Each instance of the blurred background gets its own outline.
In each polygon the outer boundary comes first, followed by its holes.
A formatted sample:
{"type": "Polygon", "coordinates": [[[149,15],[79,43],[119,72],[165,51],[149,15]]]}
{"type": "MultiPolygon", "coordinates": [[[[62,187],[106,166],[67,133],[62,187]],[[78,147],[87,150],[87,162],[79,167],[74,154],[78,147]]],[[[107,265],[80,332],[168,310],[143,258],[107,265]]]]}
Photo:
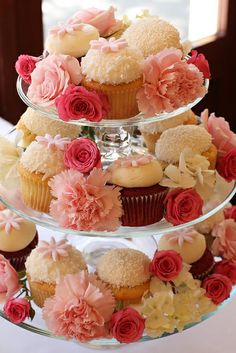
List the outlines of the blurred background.
{"type": "Polygon", "coordinates": [[[151,14],[160,16],[173,24],[180,32],[182,40],[189,39],[197,50],[205,54],[210,63],[212,75],[209,93],[198,106],[194,109],[196,113],[200,113],[205,107],[217,114],[226,117],[236,132],[236,124],[234,117],[236,113],[236,106],[234,102],[234,84],[236,80],[236,71],[235,67],[236,55],[233,49],[236,38],[236,1],[232,0],[120,0],[113,1],[105,0],[6,0],[0,0],[0,116],[13,123],[17,121],[26,108],[17,95],[15,86],[16,76],[14,65],[17,58],[20,54],[40,55],[43,50],[43,44],[50,27],[66,19],[81,8],[96,7],[104,9],[113,4],[118,10],[117,15],[121,17],[124,13],[133,18],[144,9],[148,8],[151,14]]]}

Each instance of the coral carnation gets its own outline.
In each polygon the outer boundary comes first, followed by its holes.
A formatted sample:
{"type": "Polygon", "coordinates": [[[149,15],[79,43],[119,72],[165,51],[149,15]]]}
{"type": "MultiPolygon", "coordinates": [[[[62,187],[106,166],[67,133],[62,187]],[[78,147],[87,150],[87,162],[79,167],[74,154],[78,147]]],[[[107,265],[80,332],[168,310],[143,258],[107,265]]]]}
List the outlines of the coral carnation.
{"type": "Polygon", "coordinates": [[[122,207],[120,199],[120,189],[117,187],[105,185],[109,178],[109,173],[103,171],[98,169],[94,168],[87,178],[82,174],[76,170],[66,170],[52,178],[49,184],[52,190],[52,195],[56,198],[51,203],[50,210],[52,217],[56,219],[62,227],[83,230],[114,231],[121,225],[119,220],[122,214],[122,207]]]}
{"type": "Polygon", "coordinates": [[[43,313],[43,317],[49,329],[56,335],[63,336],[67,338],[74,338],[82,342],[97,338],[105,337],[109,334],[106,329],[106,324],[111,318],[115,305],[115,301],[110,290],[106,289],[102,282],[96,279],[96,275],[90,274],[82,270],[80,273],[72,275],[70,274],[65,276],[59,283],[56,288],[55,294],[52,298],[48,298],[44,304],[43,313]]]}

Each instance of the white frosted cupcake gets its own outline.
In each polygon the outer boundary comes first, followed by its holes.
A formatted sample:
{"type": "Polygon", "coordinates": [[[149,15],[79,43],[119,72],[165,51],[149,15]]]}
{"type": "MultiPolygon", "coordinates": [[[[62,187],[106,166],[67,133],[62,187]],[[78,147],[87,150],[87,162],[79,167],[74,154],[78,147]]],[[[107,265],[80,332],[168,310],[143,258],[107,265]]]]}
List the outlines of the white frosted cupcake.
{"type": "Polygon", "coordinates": [[[139,128],[141,132],[146,145],[148,149],[151,153],[155,153],[155,145],[162,133],[168,129],[181,125],[194,125],[198,122],[197,121],[195,114],[190,110],[187,111],[181,114],[174,116],[173,118],[167,119],[163,121],[159,121],[149,124],[142,124],[139,128]]]}
{"type": "Polygon", "coordinates": [[[129,26],[123,34],[122,38],[126,39],[129,44],[135,46],[141,51],[145,58],[152,54],[156,54],[166,48],[173,48],[182,49],[180,41],[180,36],[178,30],[168,22],[163,20],[158,17],[152,16],[149,16],[139,19],[138,19],[129,26]]]}
{"type": "Polygon", "coordinates": [[[71,139],[78,137],[81,131],[81,127],[77,125],[72,124],[68,124],[58,120],[54,120],[50,118],[43,114],[41,114],[37,111],[32,109],[33,108],[28,107],[21,117],[17,124],[16,129],[21,131],[24,134],[20,143],[23,147],[27,147],[31,142],[35,140],[37,136],[43,136],[47,133],[54,137],[59,134],[62,137],[67,137],[71,139]]]}
{"type": "Polygon", "coordinates": [[[99,33],[97,29],[93,26],[88,24],[80,23],[79,24],[76,20],[72,20],[65,23],[61,23],[51,29],[46,39],[45,48],[50,54],[56,53],[59,54],[63,54],[73,56],[77,58],[84,56],[87,52],[89,48],[89,44],[91,40],[99,39],[99,33]]]}
{"type": "Polygon", "coordinates": [[[64,148],[71,140],[67,138],[61,138],[59,134],[54,137],[47,134],[44,136],[38,136],[28,147],[22,155],[18,167],[18,171],[20,175],[20,182],[22,197],[25,204],[34,209],[43,212],[48,212],[50,203],[52,198],[48,182],[50,178],[59,173],[65,169],[64,162],[64,148]]]}
{"type": "Polygon", "coordinates": [[[56,241],[53,237],[48,241],[41,241],[38,246],[32,251],[25,264],[27,276],[34,301],[38,306],[42,307],[46,299],[54,294],[56,285],[65,275],[78,273],[83,270],[87,270],[87,266],[83,257],[80,251],[73,247],[64,240],[56,241]]]}
{"type": "Polygon", "coordinates": [[[137,105],[136,96],[138,90],[142,84],[142,69],[141,64],[143,57],[140,51],[128,45],[128,44],[125,40],[112,38],[108,40],[101,38],[97,41],[91,41],[91,47],[86,55],[81,62],[81,66],[84,77],[81,84],[89,90],[96,91],[105,94],[108,98],[110,106],[110,110],[106,118],[115,119],[123,119],[132,117],[138,114],[139,110],[137,105]]]}

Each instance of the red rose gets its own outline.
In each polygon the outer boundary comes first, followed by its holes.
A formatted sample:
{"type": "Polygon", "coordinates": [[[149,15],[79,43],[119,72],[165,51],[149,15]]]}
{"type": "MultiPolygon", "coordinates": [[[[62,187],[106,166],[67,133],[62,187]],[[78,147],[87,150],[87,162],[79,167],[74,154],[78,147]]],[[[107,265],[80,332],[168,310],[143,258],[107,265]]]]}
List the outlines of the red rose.
{"type": "Polygon", "coordinates": [[[145,321],[139,313],[134,309],[130,307],[125,307],[125,308],[113,314],[109,323],[110,331],[114,338],[116,338],[119,342],[126,343],[131,343],[139,340],[142,336],[144,329],[145,325],[145,321]]]}
{"type": "Polygon", "coordinates": [[[28,55],[20,55],[18,58],[17,62],[16,60],[15,68],[17,72],[22,78],[26,83],[30,84],[31,82],[31,74],[35,68],[36,64],[39,60],[37,57],[35,57],[28,55]]]}
{"type": "Polygon", "coordinates": [[[101,168],[101,157],[100,152],[95,142],[87,138],[80,138],[75,140],[74,140],[66,146],[64,154],[64,163],[67,168],[77,169],[80,173],[89,173],[94,167],[101,168]]]}
{"type": "Polygon", "coordinates": [[[234,219],[235,222],[236,220],[236,206],[231,206],[233,207],[226,208],[224,211],[224,215],[225,219],[234,219]]]}
{"type": "Polygon", "coordinates": [[[187,60],[187,63],[191,64],[190,63],[195,65],[203,74],[204,78],[206,78],[210,79],[211,77],[211,75],[208,61],[207,60],[204,55],[205,54],[200,53],[199,55],[198,52],[196,50],[192,50],[191,53],[191,58],[187,60]]]}
{"type": "Polygon", "coordinates": [[[149,271],[156,276],[162,280],[167,281],[175,280],[181,271],[183,266],[183,262],[182,258],[179,253],[173,250],[163,250],[161,251],[156,251],[154,257],[149,266],[149,271]]]}
{"type": "Polygon", "coordinates": [[[94,92],[88,91],[85,87],[71,85],[65,90],[64,94],[60,95],[56,100],[56,105],[58,112],[60,118],[65,121],[74,120],[78,120],[84,118],[90,121],[97,122],[101,120],[106,116],[109,109],[108,101],[105,95],[94,92]]]}
{"type": "Polygon", "coordinates": [[[229,182],[233,180],[236,180],[236,148],[233,148],[229,150],[229,151],[219,155],[217,162],[216,168],[218,172],[225,180],[229,182]]]}
{"type": "Polygon", "coordinates": [[[214,267],[213,272],[216,273],[223,275],[227,277],[231,280],[231,281],[234,286],[236,283],[236,264],[231,260],[223,260],[221,261],[216,263],[216,264],[214,267]]]}
{"type": "Polygon", "coordinates": [[[177,225],[188,222],[197,218],[202,214],[203,201],[200,196],[193,188],[185,189],[177,188],[168,193],[164,201],[165,210],[166,210],[165,216],[166,220],[174,225],[177,225]]]}
{"type": "Polygon", "coordinates": [[[3,310],[8,319],[15,324],[18,324],[22,322],[27,318],[29,318],[30,314],[30,306],[29,302],[25,299],[20,298],[14,299],[15,298],[8,300],[4,306],[3,310]]]}
{"type": "Polygon", "coordinates": [[[217,305],[219,304],[229,297],[232,288],[232,284],[229,278],[221,274],[213,274],[203,280],[202,285],[202,286],[206,291],[206,296],[210,298],[213,302],[213,303],[217,305]]]}

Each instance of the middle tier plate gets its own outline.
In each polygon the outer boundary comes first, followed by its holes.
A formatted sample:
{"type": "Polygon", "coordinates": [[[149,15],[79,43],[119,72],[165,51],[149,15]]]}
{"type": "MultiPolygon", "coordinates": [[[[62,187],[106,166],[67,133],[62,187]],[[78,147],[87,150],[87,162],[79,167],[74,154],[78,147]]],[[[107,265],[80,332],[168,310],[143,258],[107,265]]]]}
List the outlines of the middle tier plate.
{"type": "Polygon", "coordinates": [[[164,234],[187,227],[191,226],[205,220],[227,205],[228,203],[236,193],[236,183],[234,182],[229,183],[220,177],[218,176],[214,192],[208,202],[204,206],[205,212],[202,216],[187,223],[174,226],[163,219],[157,223],[142,227],[130,227],[122,226],[117,230],[113,232],[92,231],[83,231],[66,228],[61,227],[50,215],[32,210],[32,209],[25,206],[21,200],[21,197],[19,189],[19,185],[16,185],[16,189],[11,191],[7,190],[0,186],[0,200],[5,206],[13,211],[20,216],[41,226],[64,233],[81,236],[98,237],[118,237],[127,238],[151,236],[164,234]]]}
{"type": "MultiPolygon", "coordinates": [[[[98,127],[119,127],[136,126],[140,124],[145,124],[169,119],[175,116],[183,113],[190,109],[200,102],[204,97],[198,97],[196,100],[174,111],[161,113],[149,118],[145,118],[143,112],[131,118],[127,119],[103,119],[99,122],[92,122],[84,119],[67,121],[67,123],[79,125],[83,126],[98,127]]],[[[17,91],[20,97],[26,105],[39,112],[40,113],[45,115],[54,120],[60,120],[57,113],[56,109],[52,108],[48,109],[35,104],[27,97],[28,85],[21,79],[23,78],[18,77],[17,82],[17,91]]],[[[205,78],[204,82],[204,86],[207,93],[209,85],[209,80],[205,78]]]]}

